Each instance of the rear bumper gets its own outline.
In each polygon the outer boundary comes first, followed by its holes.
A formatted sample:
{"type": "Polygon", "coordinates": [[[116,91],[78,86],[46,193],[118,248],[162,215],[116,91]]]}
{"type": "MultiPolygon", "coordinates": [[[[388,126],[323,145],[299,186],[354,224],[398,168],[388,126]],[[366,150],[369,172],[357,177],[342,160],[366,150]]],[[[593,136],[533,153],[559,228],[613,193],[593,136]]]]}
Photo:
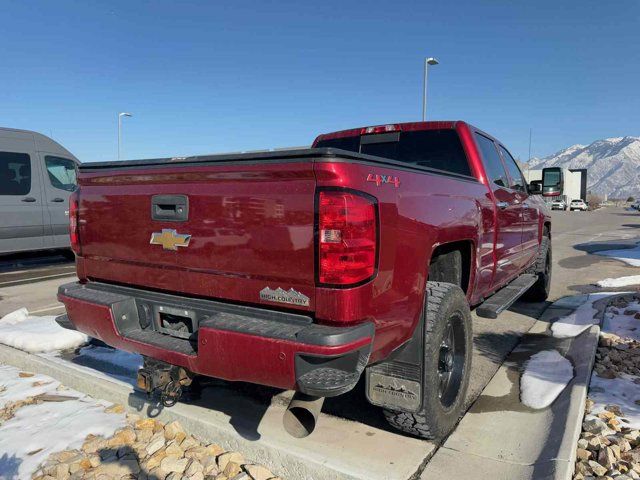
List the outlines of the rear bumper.
{"type": "Polygon", "coordinates": [[[374,334],[373,324],[369,322],[347,327],[336,327],[313,324],[311,317],[205,300],[201,300],[94,282],[84,284],[74,283],[63,285],[59,288],[58,299],[66,305],[67,319],[61,318],[59,323],[66,328],[76,329],[119,349],[137,353],[185,368],[195,373],[227,380],[243,381],[287,389],[294,389],[313,396],[335,396],[350,390],[357,382],[368,361],[374,334]],[[160,332],[160,310],[183,314],[192,320],[195,332],[183,338],[160,332]]]}

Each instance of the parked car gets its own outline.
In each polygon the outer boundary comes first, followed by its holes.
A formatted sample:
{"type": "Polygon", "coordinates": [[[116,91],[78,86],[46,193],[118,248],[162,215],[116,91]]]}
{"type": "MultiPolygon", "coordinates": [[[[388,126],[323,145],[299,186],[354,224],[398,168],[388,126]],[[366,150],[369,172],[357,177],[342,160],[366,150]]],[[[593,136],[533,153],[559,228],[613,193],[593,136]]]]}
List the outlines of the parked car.
{"type": "Polygon", "coordinates": [[[52,139],[35,132],[0,127],[0,212],[2,212],[2,222],[0,226],[0,253],[9,253],[36,250],[66,248],[70,248],[68,208],[68,198],[76,188],[76,172],[79,161],[73,154],[52,139]]]}
{"type": "Polygon", "coordinates": [[[581,211],[588,211],[588,207],[587,203],[580,199],[575,199],[577,200],[572,200],[570,204],[570,211],[578,210],[581,211]]]}
{"type": "Polygon", "coordinates": [[[554,200],[551,204],[551,209],[554,210],[563,210],[563,211],[567,210],[567,205],[565,200],[563,199],[557,199],[559,200],[554,200]]]}
{"type": "Polygon", "coordinates": [[[313,430],[323,399],[349,392],[364,374],[368,401],[383,408],[388,422],[399,430],[425,438],[443,438],[461,417],[471,370],[472,346],[471,308],[480,316],[494,318],[523,294],[536,302],[547,299],[551,276],[551,216],[541,197],[531,193],[512,155],[500,141],[464,122],[426,122],[367,127],[320,135],[310,149],[196,157],[82,164],[79,173],[79,187],[70,200],[71,242],[76,253],[79,282],[60,286],[58,297],[68,312],[57,320],[63,327],[80,330],[114,347],[141,354],[146,358],[138,376],[138,388],[149,393],[159,392],[161,402],[169,407],[199,375],[297,390],[285,416],[285,428],[295,436],[305,436],[313,430]]]}

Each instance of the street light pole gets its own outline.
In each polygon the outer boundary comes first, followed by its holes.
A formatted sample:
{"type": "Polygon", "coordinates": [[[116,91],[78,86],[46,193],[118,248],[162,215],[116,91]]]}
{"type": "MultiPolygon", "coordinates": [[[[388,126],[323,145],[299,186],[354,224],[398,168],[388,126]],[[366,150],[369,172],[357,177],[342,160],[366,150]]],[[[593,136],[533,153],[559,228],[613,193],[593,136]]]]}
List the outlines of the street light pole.
{"type": "Polygon", "coordinates": [[[120,112],[118,115],[118,160],[120,160],[121,156],[121,133],[122,121],[122,117],[132,117],[132,114],[125,112],[120,112]]]}
{"type": "Polygon", "coordinates": [[[422,120],[422,121],[426,121],[427,94],[428,67],[430,65],[437,65],[439,62],[434,57],[430,57],[425,59],[424,69],[423,96],[422,120]]]}

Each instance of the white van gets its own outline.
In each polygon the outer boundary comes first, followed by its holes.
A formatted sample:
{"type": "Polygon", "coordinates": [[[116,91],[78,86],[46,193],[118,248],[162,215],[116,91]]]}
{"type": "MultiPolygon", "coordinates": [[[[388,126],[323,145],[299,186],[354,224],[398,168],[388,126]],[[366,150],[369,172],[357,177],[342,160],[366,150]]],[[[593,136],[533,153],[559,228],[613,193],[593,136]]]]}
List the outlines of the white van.
{"type": "Polygon", "coordinates": [[[68,198],[76,188],[76,173],[79,162],[77,158],[54,140],[35,132],[0,127],[0,253],[65,248],[70,246],[68,230],[68,198]]]}

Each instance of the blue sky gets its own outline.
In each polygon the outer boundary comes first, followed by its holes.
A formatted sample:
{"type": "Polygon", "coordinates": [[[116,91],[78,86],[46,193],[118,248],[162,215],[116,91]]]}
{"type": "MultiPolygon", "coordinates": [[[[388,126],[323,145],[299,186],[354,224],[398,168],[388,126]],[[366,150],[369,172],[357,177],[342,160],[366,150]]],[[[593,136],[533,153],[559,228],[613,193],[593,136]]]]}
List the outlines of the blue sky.
{"type": "Polygon", "coordinates": [[[84,161],[115,159],[117,146],[116,112],[132,111],[123,128],[123,158],[143,158],[291,146],[309,144],[318,133],[352,127],[421,119],[422,58],[435,55],[441,64],[430,69],[428,115],[429,119],[464,119],[499,137],[520,158],[527,159],[529,128],[533,129],[533,156],[545,155],[575,143],[586,143],[606,137],[640,134],[640,2],[636,0],[522,1],[437,1],[207,2],[100,2],[84,1],[28,2],[12,1],[3,3],[0,93],[0,126],[31,129],[51,135],[84,161]]]}

